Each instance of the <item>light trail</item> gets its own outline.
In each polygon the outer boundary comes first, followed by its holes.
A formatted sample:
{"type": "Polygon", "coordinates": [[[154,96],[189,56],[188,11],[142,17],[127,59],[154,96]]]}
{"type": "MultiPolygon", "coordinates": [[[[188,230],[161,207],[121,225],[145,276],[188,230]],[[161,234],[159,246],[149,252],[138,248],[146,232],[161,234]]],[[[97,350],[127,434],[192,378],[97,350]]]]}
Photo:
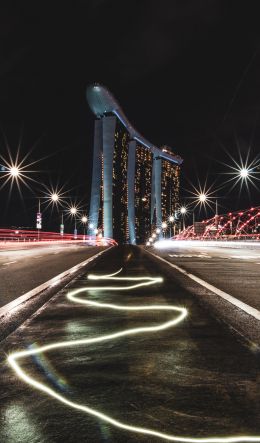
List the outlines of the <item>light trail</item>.
{"type": "Polygon", "coordinates": [[[168,239],[170,240],[160,240],[154,243],[154,249],[164,249],[187,248],[194,248],[207,247],[212,249],[213,247],[228,248],[242,248],[255,249],[260,248],[260,242],[241,241],[237,240],[238,241],[216,240],[174,240],[168,239]]]}
{"type": "Polygon", "coordinates": [[[113,280],[144,281],[143,283],[135,284],[123,287],[87,287],[75,290],[67,294],[67,298],[72,301],[85,304],[96,308],[126,311],[149,311],[153,310],[166,311],[176,311],[179,315],[170,320],[156,326],[141,327],[128,329],[94,338],[59,342],[50,344],[24,351],[16,352],[9,355],[7,361],[19,377],[26,383],[38,390],[43,392],[64,404],[72,408],[86,413],[106,422],[117,428],[127,431],[151,436],[170,441],[189,443],[226,443],[249,442],[260,442],[260,436],[241,436],[201,438],[183,437],[169,434],[147,428],[131,425],[120,421],[91,407],[71,401],[48,386],[36,380],[26,373],[18,363],[18,360],[30,356],[40,354],[44,352],[67,347],[73,347],[90,344],[104,342],[122,337],[148,332],[153,333],[173,327],[182,321],[186,317],[188,313],[186,308],[169,305],[127,306],[96,302],[78,297],[78,294],[89,291],[122,290],[128,291],[142,286],[155,284],[163,281],[162,277],[116,277],[121,271],[121,269],[113,274],[105,275],[89,275],[88,278],[92,280],[113,280]]]}

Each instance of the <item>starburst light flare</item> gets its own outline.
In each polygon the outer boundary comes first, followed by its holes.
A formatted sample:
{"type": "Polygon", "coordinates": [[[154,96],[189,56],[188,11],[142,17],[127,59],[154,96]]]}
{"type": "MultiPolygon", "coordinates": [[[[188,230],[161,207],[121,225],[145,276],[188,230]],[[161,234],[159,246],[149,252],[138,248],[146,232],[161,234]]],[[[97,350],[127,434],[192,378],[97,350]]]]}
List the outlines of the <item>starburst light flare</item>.
{"type": "Polygon", "coordinates": [[[245,184],[248,194],[250,190],[249,185],[251,184],[255,189],[259,190],[255,182],[260,180],[260,161],[258,156],[249,161],[250,154],[250,150],[249,148],[246,155],[243,159],[241,152],[239,150],[238,153],[239,159],[237,160],[230,154],[226,151],[228,155],[233,164],[221,163],[230,170],[221,174],[228,176],[227,180],[225,180],[224,184],[231,183],[230,191],[232,191],[238,184],[239,188],[239,192],[241,193],[243,187],[245,184]]]}

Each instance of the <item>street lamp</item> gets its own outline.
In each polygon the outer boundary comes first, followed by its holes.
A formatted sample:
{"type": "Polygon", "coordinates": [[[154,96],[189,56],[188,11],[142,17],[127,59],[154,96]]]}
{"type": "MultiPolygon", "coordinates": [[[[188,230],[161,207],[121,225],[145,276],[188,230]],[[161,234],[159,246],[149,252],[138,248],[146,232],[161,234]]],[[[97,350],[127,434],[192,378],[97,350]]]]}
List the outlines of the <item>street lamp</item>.
{"type": "Polygon", "coordinates": [[[241,168],[239,172],[239,174],[242,179],[246,179],[249,175],[249,169],[247,168],[241,168]]]}
{"type": "Polygon", "coordinates": [[[187,212],[187,208],[184,206],[183,205],[180,209],[180,212],[182,216],[183,228],[184,231],[185,229],[185,215],[187,212]]]}
{"type": "Polygon", "coordinates": [[[160,234],[161,230],[160,228],[157,228],[156,231],[157,234],[160,234]]]}
{"type": "MultiPolygon", "coordinates": [[[[62,202],[63,200],[63,195],[60,191],[52,189],[51,191],[48,191],[47,196],[47,200],[49,200],[49,202],[48,207],[51,203],[53,206],[55,205],[57,209],[62,202]]],[[[61,209],[61,216],[60,231],[60,235],[63,236],[64,234],[64,219],[63,212],[61,209]]]]}
{"type": "Polygon", "coordinates": [[[207,195],[205,193],[201,193],[200,195],[199,193],[199,202],[203,203],[206,202],[207,198],[207,195]]]}
{"type": "Polygon", "coordinates": [[[74,218],[74,239],[77,239],[77,232],[76,219],[76,215],[78,211],[76,207],[75,206],[71,206],[69,209],[70,213],[74,218]]]}
{"type": "Polygon", "coordinates": [[[56,193],[54,193],[51,195],[51,199],[54,203],[58,202],[59,199],[59,195],[56,193]]]}
{"type": "MultiPolygon", "coordinates": [[[[170,226],[170,239],[172,235],[172,223],[174,223],[175,219],[176,218],[172,215],[171,214],[169,218],[170,226]]],[[[175,234],[175,224],[174,226],[174,236],[175,234]]]]}
{"type": "Polygon", "coordinates": [[[88,218],[87,220],[87,216],[83,215],[81,219],[81,221],[83,225],[83,240],[85,240],[85,231],[86,225],[88,218]]]}
{"type": "Polygon", "coordinates": [[[20,174],[20,170],[17,166],[13,166],[9,168],[9,174],[13,177],[18,177],[20,174]]]}
{"type": "Polygon", "coordinates": [[[164,220],[161,225],[163,231],[163,235],[165,239],[165,231],[167,228],[167,224],[164,220]]]}
{"type": "Polygon", "coordinates": [[[71,215],[75,216],[77,212],[77,208],[74,206],[70,208],[70,211],[71,215]]]}

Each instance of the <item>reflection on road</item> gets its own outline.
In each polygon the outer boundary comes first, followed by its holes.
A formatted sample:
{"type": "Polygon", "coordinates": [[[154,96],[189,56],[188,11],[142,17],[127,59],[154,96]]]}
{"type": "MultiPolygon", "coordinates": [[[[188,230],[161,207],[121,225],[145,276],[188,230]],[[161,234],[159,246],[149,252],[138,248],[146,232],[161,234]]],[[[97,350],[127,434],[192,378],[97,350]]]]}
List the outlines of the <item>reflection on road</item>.
{"type": "Polygon", "coordinates": [[[89,291],[129,291],[144,286],[154,285],[163,281],[162,277],[119,277],[120,270],[115,273],[107,275],[89,275],[89,280],[111,280],[119,282],[131,282],[131,284],[126,286],[91,286],[78,289],[68,293],[67,297],[69,300],[102,309],[109,309],[123,311],[173,311],[178,314],[174,318],[156,326],[142,327],[128,329],[94,338],[60,342],[54,343],[24,351],[12,353],[8,358],[9,363],[16,373],[24,382],[54,398],[64,404],[72,408],[86,413],[96,417],[118,428],[131,432],[148,435],[171,441],[176,441],[190,443],[228,443],[248,441],[260,442],[260,436],[240,436],[204,438],[182,437],[164,433],[152,429],[139,427],[125,423],[99,411],[82,404],[71,401],[46,385],[36,380],[27,374],[18,363],[19,360],[33,355],[36,356],[48,351],[52,351],[56,349],[79,346],[89,344],[104,342],[116,339],[120,337],[144,333],[153,333],[171,328],[179,323],[187,316],[187,312],[186,308],[169,305],[127,306],[104,303],[100,303],[80,297],[79,294],[89,291]]]}

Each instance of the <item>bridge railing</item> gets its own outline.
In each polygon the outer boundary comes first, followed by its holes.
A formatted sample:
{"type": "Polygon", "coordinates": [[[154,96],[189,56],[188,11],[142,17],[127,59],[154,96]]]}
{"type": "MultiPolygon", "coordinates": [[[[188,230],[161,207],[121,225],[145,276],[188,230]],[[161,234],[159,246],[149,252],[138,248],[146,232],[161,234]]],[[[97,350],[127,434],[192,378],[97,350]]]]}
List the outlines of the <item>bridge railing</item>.
{"type": "Polygon", "coordinates": [[[255,207],[242,211],[237,211],[215,216],[211,218],[187,227],[187,228],[174,237],[175,239],[179,239],[186,240],[184,239],[215,240],[243,240],[260,241],[260,207],[255,207]]]}

